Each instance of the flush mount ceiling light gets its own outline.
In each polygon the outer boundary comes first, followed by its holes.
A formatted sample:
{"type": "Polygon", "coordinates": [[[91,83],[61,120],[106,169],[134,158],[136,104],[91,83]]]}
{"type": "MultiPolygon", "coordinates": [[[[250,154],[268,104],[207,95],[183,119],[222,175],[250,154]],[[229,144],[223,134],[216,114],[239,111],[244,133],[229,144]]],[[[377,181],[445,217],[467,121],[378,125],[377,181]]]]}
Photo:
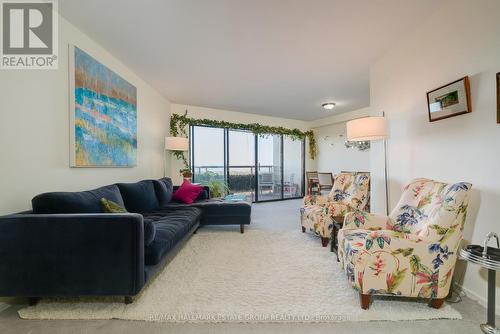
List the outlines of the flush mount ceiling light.
{"type": "Polygon", "coordinates": [[[336,103],[332,102],[322,103],[322,108],[326,110],[332,110],[336,105],[336,103]]]}

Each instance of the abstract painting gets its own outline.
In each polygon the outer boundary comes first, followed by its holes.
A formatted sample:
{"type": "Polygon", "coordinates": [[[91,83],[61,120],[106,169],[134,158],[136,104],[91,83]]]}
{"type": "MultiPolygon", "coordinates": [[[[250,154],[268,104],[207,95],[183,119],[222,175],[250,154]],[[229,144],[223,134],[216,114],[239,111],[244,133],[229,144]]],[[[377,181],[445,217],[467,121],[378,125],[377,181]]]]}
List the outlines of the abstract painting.
{"type": "Polygon", "coordinates": [[[70,86],[70,136],[70,155],[72,167],[132,167],[136,165],[137,138],[137,92],[136,88],[117,74],[76,46],[70,46],[69,58],[70,86]]]}

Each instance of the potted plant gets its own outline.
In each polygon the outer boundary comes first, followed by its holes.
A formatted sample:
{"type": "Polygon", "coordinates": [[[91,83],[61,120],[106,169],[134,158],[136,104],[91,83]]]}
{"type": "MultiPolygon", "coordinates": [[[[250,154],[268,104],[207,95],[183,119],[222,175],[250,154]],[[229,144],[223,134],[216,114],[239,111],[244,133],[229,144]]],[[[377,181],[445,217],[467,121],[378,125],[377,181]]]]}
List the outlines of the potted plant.
{"type": "Polygon", "coordinates": [[[181,175],[185,178],[190,178],[192,177],[192,173],[190,169],[187,167],[185,168],[184,168],[179,171],[181,175]]]}
{"type": "Polygon", "coordinates": [[[225,182],[214,178],[211,178],[207,183],[207,185],[210,189],[211,197],[220,198],[224,197],[225,196],[229,193],[229,189],[225,182]]]}

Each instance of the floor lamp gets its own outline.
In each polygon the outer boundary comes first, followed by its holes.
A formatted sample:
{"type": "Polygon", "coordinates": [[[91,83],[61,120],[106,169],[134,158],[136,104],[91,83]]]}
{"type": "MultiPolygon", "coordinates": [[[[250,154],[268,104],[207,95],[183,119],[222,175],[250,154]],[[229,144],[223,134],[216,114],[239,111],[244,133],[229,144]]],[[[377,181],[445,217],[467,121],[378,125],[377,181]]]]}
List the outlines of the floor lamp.
{"type": "Polygon", "coordinates": [[[387,129],[385,116],[375,116],[371,117],[365,117],[352,120],[346,123],[347,131],[347,141],[374,141],[383,140],[384,148],[384,173],[386,205],[386,214],[389,215],[389,199],[388,184],[387,161],[387,129]]]}
{"type": "MultiPolygon", "coordinates": [[[[175,151],[180,152],[188,151],[189,149],[189,140],[188,138],[180,137],[165,137],[165,150],[171,151],[171,152],[175,151]]],[[[166,170],[165,172],[166,162],[166,157],[164,157],[164,176],[166,176],[166,170]]]]}

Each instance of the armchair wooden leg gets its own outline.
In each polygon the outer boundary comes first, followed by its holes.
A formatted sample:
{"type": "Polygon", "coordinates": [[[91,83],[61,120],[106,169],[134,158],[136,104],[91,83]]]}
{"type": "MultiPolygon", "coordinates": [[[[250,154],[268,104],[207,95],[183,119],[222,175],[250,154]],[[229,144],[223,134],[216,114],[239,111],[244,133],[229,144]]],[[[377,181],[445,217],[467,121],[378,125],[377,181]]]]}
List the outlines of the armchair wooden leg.
{"type": "Polygon", "coordinates": [[[440,309],[443,304],[445,300],[445,298],[441,298],[437,299],[431,299],[429,303],[429,307],[431,307],[435,309],[440,309]]]}
{"type": "Polygon", "coordinates": [[[321,237],[321,242],[323,247],[327,247],[330,240],[328,237],[321,237]]]}
{"type": "Polygon", "coordinates": [[[240,233],[243,234],[244,232],[244,224],[240,224],[240,233]]]}
{"type": "Polygon", "coordinates": [[[305,233],[306,231],[306,229],[303,225],[302,227],[302,232],[305,233]]]}
{"type": "Polygon", "coordinates": [[[365,310],[368,310],[371,303],[372,297],[372,295],[370,294],[364,294],[360,293],[360,300],[361,308],[365,310]]]}

